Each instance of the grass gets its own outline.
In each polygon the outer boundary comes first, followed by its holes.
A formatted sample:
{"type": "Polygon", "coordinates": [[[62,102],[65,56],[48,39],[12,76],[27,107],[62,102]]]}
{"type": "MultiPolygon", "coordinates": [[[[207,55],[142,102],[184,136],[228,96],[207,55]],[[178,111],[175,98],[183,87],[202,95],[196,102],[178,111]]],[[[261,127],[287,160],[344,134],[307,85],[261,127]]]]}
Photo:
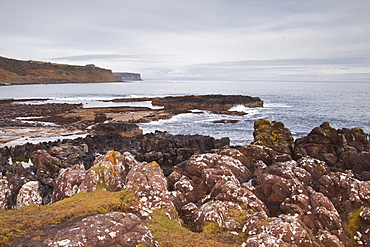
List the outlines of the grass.
{"type": "Polygon", "coordinates": [[[151,230],[153,235],[158,241],[160,246],[166,247],[187,246],[187,247],[210,246],[214,247],[221,246],[240,246],[240,243],[235,243],[235,240],[230,241],[230,236],[234,234],[224,230],[216,225],[211,223],[207,224],[202,233],[196,233],[189,230],[183,226],[176,220],[171,220],[166,216],[164,212],[160,210],[156,210],[152,215],[152,219],[148,220],[146,224],[151,230]]]}
{"type": "Polygon", "coordinates": [[[119,211],[124,212],[128,210],[131,202],[135,200],[135,197],[130,193],[126,191],[114,192],[109,192],[101,190],[97,190],[90,193],[79,193],[71,197],[50,205],[38,207],[34,205],[27,206],[17,210],[0,210],[0,246],[6,246],[10,244],[11,240],[16,238],[33,230],[39,229],[52,224],[57,224],[76,217],[108,212],[119,211]]]}

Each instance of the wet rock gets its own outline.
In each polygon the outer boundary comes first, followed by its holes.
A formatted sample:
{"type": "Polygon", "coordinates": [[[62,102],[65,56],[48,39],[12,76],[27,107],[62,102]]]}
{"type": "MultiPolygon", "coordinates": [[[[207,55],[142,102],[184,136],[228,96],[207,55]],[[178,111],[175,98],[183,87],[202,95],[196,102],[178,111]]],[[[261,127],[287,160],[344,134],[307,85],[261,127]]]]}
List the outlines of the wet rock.
{"type": "Polygon", "coordinates": [[[18,193],[16,201],[16,209],[18,209],[28,205],[33,204],[39,206],[43,205],[43,199],[41,195],[41,192],[39,188],[41,186],[39,182],[37,181],[32,181],[25,183],[21,188],[18,193]]]}
{"type": "Polygon", "coordinates": [[[268,147],[280,153],[286,154],[292,156],[293,145],[294,141],[291,133],[289,129],[285,128],[283,122],[274,122],[276,121],[271,122],[268,120],[263,119],[259,119],[254,122],[254,130],[253,134],[254,138],[254,142],[252,144],[264,146],[268,147]]]}
{"type": "Polygon", "coordinates": [[[82,148],[78,146],[74,146],[68,143],[66,144],[61,144],[57,146],[51,147],[48,151],[52,156],[57,158],[61,161],[59,165],[63,168],[76,164],[83,160],[84,156],[86,155],[82,148]]]}
{"type": "Polygon", "coordinates": [[[143,133],[143,132],[137,124],[131,123],[119,123],[111,122],[109,123],[102,123],[95,126],[93,128],[94,133],[101,135],[107,134],[110,133],[117,133],[121,135],[131,137],[139,135],[143,133]]]}
{"type": "Polygon", "coordinates": [[[241,105],[252,108],[255,107],[263,107],[263,102],[260,98],[256,97],[245,96],[235,95],[200,95],[198,96],[180,96],[172,97],[156,98],[152,99],[152,104],[155,105],[162,106],[166,109],[187,110],[197,109],[201,110],[220,111],[227,111],[234,106],[241,105]]]}
{"type": "Polygon", "coordinates": [[[171,197],[167,189],[167,181],[159,165],[155,162],[150,163],[142,162],[131,168],[126,177],[126,190],[134,194],[139,200],[139,205],[137,206],[138,212],[142,217],[149,217],[154,209],[163,209],[166,213],[169,218],[177,218],[177,215],[175,207],[171,200],[171,197]]]}
{"type": "Polygon", "coordinates": [[[68,222],[58,225],[51,226],[34,232],[23,237],[16,242],[13,246],[25,246],[24,243],[28,246],[114,246],[132,246],[132,247],[141,245],[146,246],[158,246],[158,244],[148,228],[142,224],[140,218],[135,215],[118,212],[113,212],[111,213],[94,215],[75,221],[68,222]]]}

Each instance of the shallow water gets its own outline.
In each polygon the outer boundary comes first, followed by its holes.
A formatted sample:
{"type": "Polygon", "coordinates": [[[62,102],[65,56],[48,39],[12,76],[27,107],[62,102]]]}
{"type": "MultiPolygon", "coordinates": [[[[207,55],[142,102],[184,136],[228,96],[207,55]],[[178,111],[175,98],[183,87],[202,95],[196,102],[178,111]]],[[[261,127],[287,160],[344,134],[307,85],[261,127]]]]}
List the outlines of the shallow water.
{"type": "MultiPolygon", "coordinates": [[[[85,107],[120,106],[133,104],[123,103],[101,102],[100,100],[128,97],[153,97],[162,96],[215,94],[236,95],[246,95],[260,97],[265,103],[263,108],[256,108],[250,109],[239,106],[236,108],[246,111],[248,115],[242,116],[216,115],[205,111],[201,114],[197,113],[183,114],[176,116],[171,119],[142,124],[139,125],[146,133],[158,130],[165,130],[173,134],[197,134],[210,135],[217,138],[224,137],[230,137],[233,145],[246,144],[252,140],[253,126],[253,120],[259,118],[266,118],[272,121],[282,121],[292,132],[295,137],[300,137],[306,135],[315,127],[328,120],[334,128],[346,128],[361,127],[366,133],[370,133],[370,83],[317,82],[264,82],[230,81],[181,81],[177,82],[165,81],[141,81],[143,82],[121,83],[60,84],[3,86],[0,87],[0,99],[19,98],[47,98],[51,100],[42,103],[64,102],[69,103],[83,103],[85,107]],[[240,120],[235,124],[212,123],[216,120],[240,120]]],[[[133,103],[138,106],[151,106],[149,102],[133,103]]]]}

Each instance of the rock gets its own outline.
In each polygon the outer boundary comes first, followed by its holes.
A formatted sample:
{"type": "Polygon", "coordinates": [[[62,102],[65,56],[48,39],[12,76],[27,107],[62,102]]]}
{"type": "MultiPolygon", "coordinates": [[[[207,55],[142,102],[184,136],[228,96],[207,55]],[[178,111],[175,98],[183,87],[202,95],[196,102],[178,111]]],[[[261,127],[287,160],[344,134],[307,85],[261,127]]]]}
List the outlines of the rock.
{"type": "Polygon", "coordinates": [[[345,172],[332,172],[329,174],[324,176],[319,180],[320,186],[320,190],[324,195],[328,197],[344,220],[348,217],[347,216],[355,210],[363,206],[370,207],[370,181],[361,181],[355,178],[353,174],[349,171],[345,172]]]}
{"type": "Polygon", "coordinates": [[[97,186],[110,191],[119,191],[125,188],[125,184],[126,176],[130,169],[131,169],[139,164],[135,159],[130,153],[126,152],[122,154],[116,151],[110,151],[105,155],[97,157],[94,162],[90,170],[94,171],[98,176],[98,182],[97,186]]]}
{"type": "Polygon", "coordinates": [[[111,213],[94,215],[86,217],[77,221],[71,221],[58,225],[54,225],[34,232],[23,237],[16,242],[13,246],[25,246],[24,243],[28,246],[114,246],[158,246],[158,244],[148,228],[142,224],[140,218],[133,214],[129,214],[118,212],[113,212],[111,213]]]}
{"type": "Polygon", "coordinates": [[[59,144],[61,145],[51,147],[48,151],[52,156],[57,158],[61,161],[60,164],[62,168],[64,168],[79,163],[84,157],[86,155],[82,148],[77,146],[74,146],[68,143],[64,144],[59,144]]]}
{"type": "Polygon", "coordinates": [[[262,166],[257,168],[254,174],[254,178],[253,183],[256,188],[256,194],[267,206],[272,212],[274,215],[280,211],[280,204],[286,200],[286,198],[290,198],[294,190],[304,188],[308,186],[313,186],[316,190],[320,187],[318,180],[323,176],[329,173],[329,169],[327,165],[321,161],[306,157],[304,157],[297,162],[295,161],[290,161],[279,163],[266,167],[262,166]]]}
{"type": "Polygon", "coordinates": [[[117,133],[121,135],[131,137],[139,135],[143,133],[142,129],[136,124],[132,123],[120,123],[110,122],[108,123],[102,123],[97,125],[93,127],[93,131],[97,134],[102,135],[110,133],[117,133]]]}
{"type": "Polygon", "coordinates": [[[33,164],[34,164],[35,174],[35,179],[39,181],[44,185],[46,185],[52,188],[54,187],[54,178],[56,178],[62,163],[58,158],[54,157],[49,153],[45,150],[38,150],[32,155],[31,159],[33,164]]]}
{"type": "Polygon", "coordinates": [[[260,245],[271,246],[314,246],[309,233],[296,217],[285,215],[281,215],[277,217],[270,218],[261,225],[257,230],[257,234],[250,237],[243,243],[243,246],[262,246],[260,245]]]}
{"type": "Polygon", "coordinates": [[[212,173],[212,170],[205,170],[208,169],[214,169],[220,172],[226,172],[228,169],[235,177],[240,183],[247,181],[251,178],[251,172],[238,160],[230,156],[215,154],[205,154],[201,155],[193,155],[189,160],[186,165],[185,169],[188,174],[199,177],[205,177],[203,178],[210,177],[204,172],[208,172],[212,173]]]}
{"type": "Polygon", "coordinates": [[[370,180],[370,135],[364,133],[360,128],[346,129],[339,129],[337,130],[331,127],[328,122],[325,122],[319,126],[313,129],[307,137],[300,138],[295,141],[294,155],[297,159],[303,156],[308,156],[325,161],[330,167],[332,171],[339,171],[343,172],[346,170],[351,169],[356,177],[361,180],[370,180]]]}
{"type": "Polygon", "coordinates": [[[52,197],[52,201],[55,202],[70,197],[79,192],[90,192],[95,190],[97,185],[98,179],[98,175],[91,170],[87,171],[85,170],[83,165],[81,164],[59,170],[58,176],[55,180],[55,184],[52,197]]]}
{"type": "Polygon", "coordinates": [[[210,198],[214,198],[216,200],[232,202],[236,203],[239,205],[250,214],[257,212],[263,212],[267,214],[269,211],[266,206],[254,193],[255,190],[254,187],[247,183],[244,183],[240,185],[232,182],[227,182],[223,184],[218,184],[219,186],[216,185],[210,194],[210,198]]]}
{"type": "Polygon", "coordinates": [[[0,177],[0,209],[6,210],[4,209],[9,209],[10,205],[9,204],[9,198],[11,194],[11,191],[9,187],[10,187],[8,182],[6,178],[2,177],[1,179],[0,177]]]}
{"type": "Polygon", "coordinates": [[[200,109],[198,110],[221,111],[227,111],[234,106],[241,105],[252,108],[255,107],[263,107],[263,102],[260,98],[256,97],[245,96],[237,95],[200,95],[198,96],[180,96],[172,97],[156,98],[152,99],[152,105],[162,106],[166,109],[187,110],[200,109]]]}
{"type": "Polygon", "coordinates": [[[370,207],[364,207],[362,211],[359,216],[361,220],[359,229],[358,230],[354,239],[360,247],[361,245],[365,246],[369,246],[370,244],[370,207]]]}
{"type": "Polygon", "coordinates": [[[79,192],[92,192],[98,188],[110,191],[119,191],[125,188],[125,181],[128,171],[138,163],[130,153],[126,152],[124,154],[114,151],[110,151],[106,155],[102,155],[96,158],[93,164],[94,164],[89,170],[85,170],[83,164],[76,165],[65,169],[61,169],[56,179],[53,194],[53,202],[69,197],[79,192]]]}
{"type": "Polygon", "coordinates": [[[211,222],[216,224],[219,226],[231,231],[241,229],[241,225],[232,218],[235,217],[235,211],[240,211],[243,209],[236,203],[225,201],[209,201],[201,206],[194,214],[194,227],[196,231],[201,231],[203,226],[207,222],[211,222]]]}
{"type": "MultiPolygon", "coordinates": [[[[257,145],[248,145],[240,148],[240,152],[248,159],[251,165],[252,166],[257,162],[259,161],[263,161],[266,165],[271,165],[275,163],[283,162],[292,160],[291,156],[287,154],[280,153],[268,147],[257,145]]],[[[249,168],[252,170],[256,169],[253,167],[249,168]]]]}
{"type": "Polygon", "coordinates": [[[282,212],[289,215],[295,216],[309,228],[312,229],[313,234],[320,235],[320,230],[326,230],[325,236],[322,237],[327,239],[329,235],[333,235],[336,237],[329,237],[329,239],[338,239],[343,244],[347,245],[347,237],[343,230],[343,223],[338,212],[330,200],[320,192],[316,192],[310,187],[304,188],[302,186],[294,190],[290,198],[288,198],[282,203],[281,208],[282,212]]]}
{"type": "Polygon", "coordinates": [[[167,189],[167,181],[164,176],[163,172],[160,167],[156,162],[149,163],[143,162],[131,168],[126,177],[126,190],[134,194],[139,200],[139,205],[137,206],[138,212],[142,217],[149,217],[154,209],[163,209],[168,217],[172,219],[177,217],[177,215],[175,207],[171,200],[170,194],[167,189]]]}
{"type": "Polygon", "coordinates": [[[43,199],[40,192],[39,187],[41,186],[39,182],[37,181],[32,181],[25,183],[21,188],[18,193],[16,201],[16,209],[18,209],[31,204],[36,204],[34,205],[41,206],[43,203],[43,199]]]}
{"type": "Polygon", "coordinates": [[[285,128],[283,122],[274,122],[276,121],[270,122],[269,120],[259,119],[254,122],[254,130],[253,134],[254,138],[254,142],[252,144],[264,146],[268,147],[280,153],[286,154],[292,156],[293,145],[294,141],[291,133],[289,129],[285,128]]]}

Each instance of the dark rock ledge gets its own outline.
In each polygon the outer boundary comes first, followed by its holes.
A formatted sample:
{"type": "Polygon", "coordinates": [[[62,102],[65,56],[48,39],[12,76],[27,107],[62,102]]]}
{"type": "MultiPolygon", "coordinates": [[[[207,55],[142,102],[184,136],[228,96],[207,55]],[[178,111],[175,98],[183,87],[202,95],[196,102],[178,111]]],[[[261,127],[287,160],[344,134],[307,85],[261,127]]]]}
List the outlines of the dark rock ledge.
{"type": "Polygon", "coordinates": [[[127,190],[137,199],[131,208],[131,213],[113,213],[91,216],[64,223],[60,226],[37,230],[37,239],[34,231],[14,242],[34,241],[36,247],[53,243],[70,243],[94,246],[122,244],[125,237],[135,232],[132,245],[142,244],[155,246],[163,240],[155,237],[143,223],[155,210],[160,209],[170,218],[180,220],[190,229],[195,232],[209,233],[209,229],[218,229],[216,234],[224,234],[222,239],[245,246],[258,246],[265,244],[272,246],[370,246],[370,136],[359,129],[333,129],[327,122],[315,128],[305,137],[294,140],[289,130],[280,122],[271,122],[267,120],[255,120],[254,143],[238,148],[229,148],[227,139],[221,140],[200,136],[174,136],[161,132],[129,138],[114,134],[67,141],[0,149],[1,170],[0,187],[0,206],[5,209],[22,207],[31,203],[42,205],[56,202],[80,192],[89,192],[99,189],[114,191],[127,190]],[[32,158],[33,166],[25,168],[19,163],[7,164],[9,156],[21,158],[22,153],[32,158]],[[106,235],[96,235],[86,224],[94,226],[106,235]]]}

